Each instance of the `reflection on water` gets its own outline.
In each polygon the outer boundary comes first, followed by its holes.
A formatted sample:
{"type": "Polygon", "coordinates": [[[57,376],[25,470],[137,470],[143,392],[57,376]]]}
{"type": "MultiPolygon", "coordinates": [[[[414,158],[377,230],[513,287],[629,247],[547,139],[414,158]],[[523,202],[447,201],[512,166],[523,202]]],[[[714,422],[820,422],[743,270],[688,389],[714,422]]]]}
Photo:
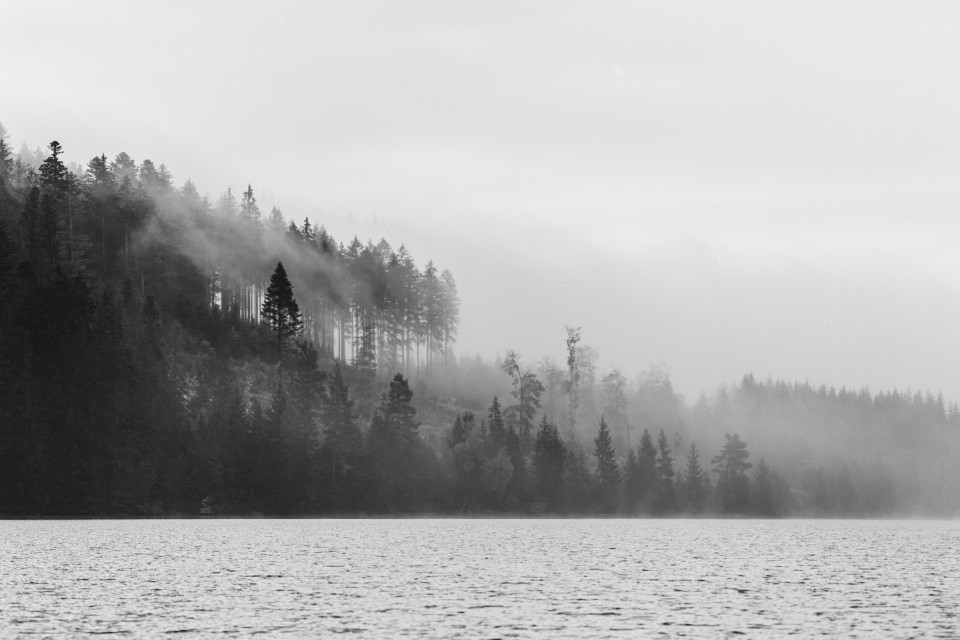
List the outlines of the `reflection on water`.
{"type": "Polygon", "coordinates": [[[335,632],[356,632],[365,637],[555,638],[773,636],[960,637],[960,523],[883,521],[534,520],[249,520],[0,522],[0,637],[35,634],[64,636],[101,633],[153,636],[169,632],[191,637],[261,632],[271,636],[317,637],[335,632]]]}

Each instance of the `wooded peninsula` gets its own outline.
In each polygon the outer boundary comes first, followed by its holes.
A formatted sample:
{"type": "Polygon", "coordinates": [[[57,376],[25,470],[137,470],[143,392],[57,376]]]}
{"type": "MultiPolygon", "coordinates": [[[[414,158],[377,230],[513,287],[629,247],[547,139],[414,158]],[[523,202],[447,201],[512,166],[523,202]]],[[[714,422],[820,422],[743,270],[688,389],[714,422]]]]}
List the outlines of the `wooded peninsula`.
{"type": "Polygon", "coordinates": [[[492,361],[455,355],[461,303],[453,273],[387,241],[335,240],[319,220],[290,221],[277,207],[262,213],[250,184],[238,196],[229,188],[212,202],[188,179],[177,186],[168,167],[121,153],[68,168],[56,140],[43,150],[13,152],[0,125],[0,517],[111,516],[467,514],[844,516],[956,515],[960,510],[960,407],[928,392],[851,390],[745,377],[689,402],[673,390],[668,367],[659,363],[632,377],[617,370],[603,372],[580,327],[550,326],[567,358],[530,361],[509,348],[492,361]]]}

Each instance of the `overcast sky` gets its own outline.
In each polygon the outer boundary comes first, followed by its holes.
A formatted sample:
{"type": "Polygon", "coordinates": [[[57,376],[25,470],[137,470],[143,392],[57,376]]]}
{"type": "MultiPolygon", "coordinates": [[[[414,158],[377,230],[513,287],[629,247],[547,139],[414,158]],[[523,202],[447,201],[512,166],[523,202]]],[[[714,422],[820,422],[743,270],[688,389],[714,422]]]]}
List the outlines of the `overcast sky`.
{"type": "Polygon", "coordinates": [[[179,183],[189,177],[210,197],[252,184],[262,205],[325,224],[342,241],[355,234],[407,244],[421,263],[430,258],[454,272],[463,301],[459,352],[489,356],[513,347],[531,361],[545,355],[563,360],[564,325],[582,325],[585,342],[599,349],[604,370],[616,365],[631,375],[662,359],[671,366],[676,386],[689,397],[745,374],[852,387],[927,389],[960,399],[960,3],[717,2],[434,2],[166,2],[22,2],[5,8],[0,45],[0,117],[15,147],[61,141],[68,162],[121,152],[167,164],[179,183]]]}

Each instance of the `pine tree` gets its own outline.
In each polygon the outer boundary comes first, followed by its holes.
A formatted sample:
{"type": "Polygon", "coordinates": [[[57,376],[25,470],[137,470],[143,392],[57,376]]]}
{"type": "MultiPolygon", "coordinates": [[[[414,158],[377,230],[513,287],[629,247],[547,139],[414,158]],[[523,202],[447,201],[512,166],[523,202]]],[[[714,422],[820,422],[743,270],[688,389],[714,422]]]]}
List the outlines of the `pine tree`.
{"type": "Polygon", "coordinates": [[[161,163],[158,170],[158,183],[161,188],[165,190],[170,189],[173,185],[174,181],[174,177],[165,164],[161,163]]]}
{"type": "Polygon", "coordinates": [[[506,446],[507,433],[502,413],[501,406],[497,397],[494,397],[491,405],[488,411],[488,442],[491,453],[495,455],[498,450],[506,446]]]}
{"type": "Polygon", "coordinates": [[[742,513],[748,506],[749,494],[748,479],[745,473],[753,465],[745,461],[749,456],[746,443],[736,434],[730,435],[729,433],[725,435],[726,442],[721,452],[712,461],[717,479],[716,489],[721,509],[726,512],[742,513]]]}
{"type": "Polygon", "coordinates": [[[466,441],[472,429],[474,420],[474,415],[468,411],[463,414],[457,414],[450,436],[448,439],[448,445],[450,449],[454,449],[457,445],[466,441]]]}
{"type": "Polygon", "coordinates": [[[412,405],[413,393],[407,380],[398,372],[391,382],[388,391],[383,394],[379,407],[373,416],[368,443],[371,460],[376,476],[376,489],[381,507],[391,511],[412,508],[416,505],[427,502],[428,488],[427,484],[432,458],[419,437],[419,424],[416,418],[417,411],[412,405]]]}
{"type": "Polygon", "coordinates": [[[595,456],[597,460],[597,483],[599,494],[599,502],[601,509],[605,512],[611,512],[616,509],[617,499],[620,490],[622,478],[612,445],[612,439],[604,418],[601,416],[598,433],[594,440],[595,446],[595,456]]]}
{"type": "Polygon", "coordinates": [[[252,186],[248,184],[248,189],[242,195],[239,213],[241,219],[251,225],[260,225],[261,214],[252,190],[252,186]]]}
{"type": "Polygon", "coordinates": [[[434,356],[442,352],[444,332],[443,319],[443,303],[441,285],[434,262],[429,261],[425,268],[420,284],[420,300],[423,312],[421,330],[421,335],[426,347],[428,375],[432,373],[432,365],[434,356]]]}
{"type": "Polygon", "coordinates": [[[68,171],[59,157],[62,152],[62,146],[56,141],[52,141],[49,146],[52,154],[44,160],[39,170],[43,186],[57,191],[61,191],[66,188],[68,171]]]}
{"type": "Polygon", "coordinates": [[[413,392],[410,388],[407,380],[400,374],[396,374],[390,383],[389,390],[382,399],[379,410],[384,419],[389,433],[393,436],[402,440],[409,440],[418,439],[418,431],[419,425],[416,420],[416,410],[412,405],[413,392]]]}
{"type": "Polygon", "coordinates": [[[697,448],[695,443],[691,442],[686,459],[686,464],[682,475],[683,495],[687,508],[698,514],[704,508],[710,487],[709,477],[701,465],[697,448]]]}
{"type": "Polygon", "coordinates": [[[512,395],[517,401],[517,405],[512,405],[506,409],[506,417],[509,423],[516,428],[525,451],[529,451],[535,416],[541,405],[541,398],[544,388],[533,372],[522,370],[519,363],[519,354],[512,350],[508,350],[502,368],[512,379],[513,386],[512,395]]]}
{"type": "Polygon", "coordinates": [[[635,450],[631,448],[628,452],[623,472],[624,477],[623,486],[623,490],[624,506],[627,513],[636,513],[639,509],[642,496],[640,470],[638,459],[635,450]]]}
{"type": "Polygon", "coordinates": [[[324,426],[324,448],[329,452],[330,464],[330,480],[335,485],[355,465],[363,447],[363,437],[353,414],[353,404],[339,364],[335,364],[329,383],[327,396],[321,411],[321,421],[324,426]]]}
{"type": "Polygon", "coordinates": [[[41,192],[39,187],[35,186],[30,189],[27,195],[21,215],[20,225],[23,232],[23,243],[26,249],[26,257],[33,262],[35,255],[40,243],[40,197],[41,192]]]}
{"type": "Polygon", "coordinates": [[[475,429],[475,419],[473,413],[467,412],[457,416],[448,441],[452,455],[452,462],[456,478],[454,494],[456,503],[461,511],[467,511],[474,507],[482,505],[484,500],[482,469],[485,458],[485,443],[480,429],[475,429]]]}
{"type": "Polygon", "coordinates": [[[657,449],[649,432],[646,428],[641,435],[637,453],[638,476],[637,483],[641,509],[648,511],[654,507],[657,493],[657,449]]]}
{"type": "Polygon", "coordinates": [[[564,498],[564,470],[567,453],[566,449],[555,427],[548,422],[547,417],[543,416],[535,440],[533,452],[533,464],[535,480],[535,489],[539,497],[546,502],[546,510],[552,512],[558,512],[563,508],[564,498]]]}
{"type": "Polygon", "coordinates": [[[569,373],[569,377],[564,386],[569,399],[568,404],[568,417],[570,437],[576,436],[576,417],[578,405],[579,370],[577,357],[578,351],[577,346],[581,339],[581,327],[566,327],[567,364],[569,373]]]}
{"type": "Polygon", "coordinates": [[[274,206],[271,210],[267,223],[268,228],[279,235],[283,233],[286,227],[283,215],[280,209],[274,206]]]}
{"type": "Polygon", "coordinates": [[[152,161],[146,158],[141,164],[139,170],[139,179],[142,186],[149,188],[156,188],[160,186],[160,176],[156,167],[152,161]]]}
{"type": "Polygon", "coordinates": [[[302,226],[300,231],[300,235],[303,241],[307,244],[312,244],[314,240],[314,233],[313,228],[310,222],[308,217],[305,217],[304,222],[302,226]]]}
{"type": "Polygon", "coordinates": [[[362,327],[360,344],[352,362],[353,371],[352,382],[359,405],[359,412],[362,417],[369,418],[372,412],[375,401],[376,363],[375,340],[375,331],[373,325],[368,323],[362,327]]]}
{"type": "MultiPolygon", "coordinates": [[[[792,506],[792,497],[786,480],[778,473],[769,467],[762,458],[758,462],[752,480],[752,488],[750,495],[751,511],[755,514],[768,517],[777,517],[789,511],[792,506]]],[[[834,493],[841,494],[840,490],[834,493]]]]}
{"type": "Polygon", "coordinates": [[[293,294],[292,286],[281,261],[277,266],[271,277],[264,299],[261,312],[264,322],[272,328],[277,336],[277,356],[282,369],[283,342],[301,333],[302,328],[302,321],[299,308],[293,294]]]}
{"type": "Polygon", "coordinates": [[[657,477],[657,508],[660,513],[673,511],[675,505],[674,478],[673,457],[667,439],[663,430],[661,429],[658,436],[656,465],[657,477]]]}
{"type": "Polygon", "coordinates": [[[616,433],[626,433],[626,445],[629,450],[632,446],[629,426],[624,424],[624,410],[626,406],[625,390],[627,383],[626,378],[619,370],[615,369],[601,379],[607,403],[607,408],[613,416],[613,427],[616,433]]]}
{"type": "Polygon", "coordinates": [[[12,150],[7,140],[8,134],[2,123],[0,123],[0,186],[5,185],[8,181],[13,170],[12,150]]]}
{"type": "Polygon", "coordinates": [[[110,168],[117,180],[118,184],[122,183],[126,179],[131,183],[137,179],[137,166],[134,160],[125,152],[121,152],[115,156],[114,160],[110,164],[110,168]]]}
{"type": "Polygon", "coordinates": [[[451,358],[451,346],[456,338],[459,319],[459,310],[460,300],[457,293],[457,289],[453,274],[446,268],[441,274],[440,283],[440,302],[441,324],[443,352],[445,359],[451,358]]]}

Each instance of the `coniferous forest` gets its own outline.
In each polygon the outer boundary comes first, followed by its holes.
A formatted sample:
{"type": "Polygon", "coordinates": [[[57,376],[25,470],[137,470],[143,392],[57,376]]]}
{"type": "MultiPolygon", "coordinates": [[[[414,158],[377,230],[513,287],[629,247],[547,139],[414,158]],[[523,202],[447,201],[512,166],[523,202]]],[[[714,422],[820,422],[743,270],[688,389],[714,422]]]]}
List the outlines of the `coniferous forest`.
{"type": "Polygon", "coordinates": [[[66,167],[60,144],[14,153],[0,126],[0,516],[466,514],[553,514],[825,516],[950,515],[960,513],[960,407],[921,390],[875,392],[753,378],[752,373],[690,403],[673,391],[668,368],[657,364],[636,376],[598,370],[598,357],[578,327],[551,327],[566,359],[528,359],[509,349],[492,362],[455,356],[460,301],[453,273],[386,240],[334,239],[319,220],[289,221],[279,209],[261,211],[254,188],[228,189],[212,202],[189,180],[177,182],[166,165],[119,155],[94,157],[84,166],[66,167]]]}

